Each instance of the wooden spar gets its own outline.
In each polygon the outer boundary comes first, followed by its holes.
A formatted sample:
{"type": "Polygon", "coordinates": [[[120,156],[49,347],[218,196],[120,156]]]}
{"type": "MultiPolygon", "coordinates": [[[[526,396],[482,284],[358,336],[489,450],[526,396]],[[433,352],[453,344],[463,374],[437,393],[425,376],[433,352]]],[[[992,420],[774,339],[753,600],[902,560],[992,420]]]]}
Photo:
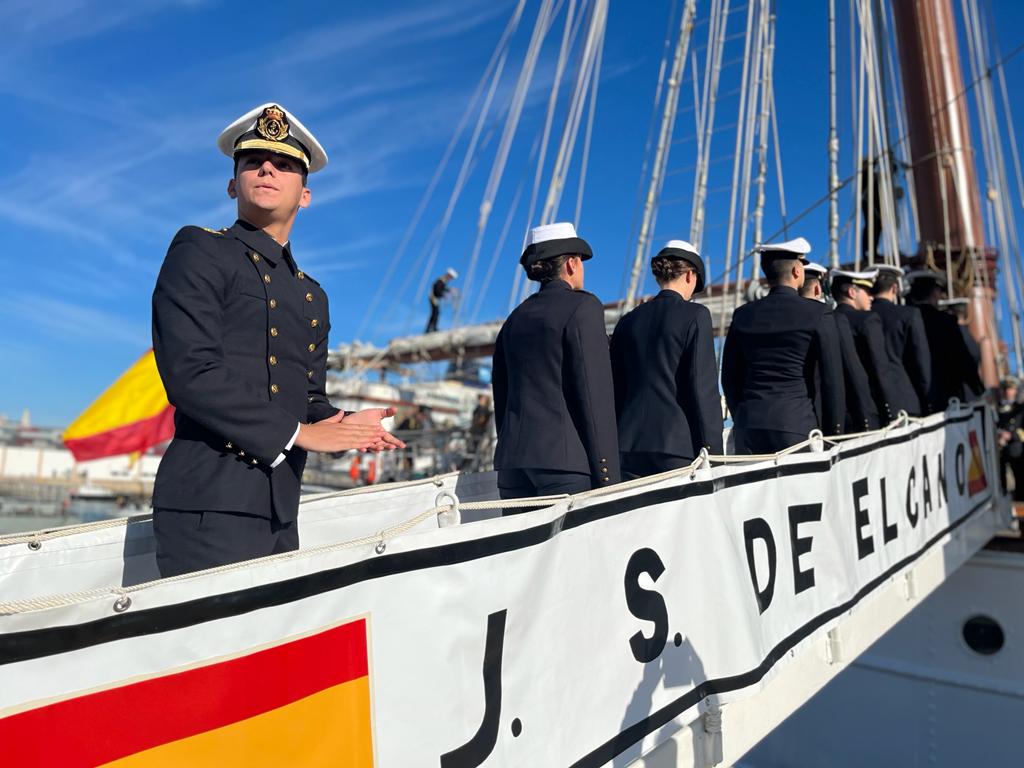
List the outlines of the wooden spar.
{"type": "Polygon", "coordinates": [[[997,387],[996,342],[990,331],[995,328],[994,316],[995,254],[985,247],[978,181],[970,139],[969,122],[956,30],[950,0],[907,0],[892,3],[901,72],[904,88],[920,230],[919,258],[924,260],[933,255],[936,267],[945,272],[947,256],[977,265],[969,288],[971,303],[971,333],[982,348],[981,375],[986,387],[997,387]]]}

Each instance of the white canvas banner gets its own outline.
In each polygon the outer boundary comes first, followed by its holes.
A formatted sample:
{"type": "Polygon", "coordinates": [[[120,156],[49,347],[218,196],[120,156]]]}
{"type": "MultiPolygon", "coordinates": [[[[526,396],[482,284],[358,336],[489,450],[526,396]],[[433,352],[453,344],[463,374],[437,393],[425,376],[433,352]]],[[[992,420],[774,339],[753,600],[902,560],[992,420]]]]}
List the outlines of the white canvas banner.
{"type": "MultiPolygon", "coordinates": [[[[57,747],[74,754],[64,719],[95,702],[114,714],[125,701],[145,710],[144,686],[173,686],[183,679],[230,680],[247,660],[266,659],[264,684],[245,691],[204,683],[204,711],[221,734],[267,712],[292,713],[355,679],[365,690],[347,710],[321,709],[320,739],[355,727],[370,748],[338,764],[389,766],[622,766],[697,717],[707,696],[725,704],[758,690],[802,644],[819,640],[841,615],[871,600],[872,592],[936,547],[948,545],[966,521],[991,512],[996,480],[989,413],[979,405],[831,447],[757,463],[730,464],[585,495],[525,514],[399,535],[380,544],[325,548],[218,573],[156,583],[128,592],[129,605],[112,594],[0,617],[0,738],[45,724],[54,739],[20,754],[20,765],[43,764],[57,747]],[[300,700],[271,696],[277,674],[304,681],[343,658],[353,662],[334,678],[308,683],[315,694],[300,700]],[[288,648],[329,649],[316,667],[313,652],[288,655],[288,648]],[[241,695],[265,704],[236,713],[241,695]]],[[[82,749],[109,760],[136,754],[138,766],[164,749],[213,748],[202,718],[185,710],[173,745],[156,725],[150,737],[82,749]]],[[[317,745],[305,739],[290,746],[297,765],[316,765],[317,745]]],[[[166,713],[181,705],[168,693],[160,705],[166,713]]]]}

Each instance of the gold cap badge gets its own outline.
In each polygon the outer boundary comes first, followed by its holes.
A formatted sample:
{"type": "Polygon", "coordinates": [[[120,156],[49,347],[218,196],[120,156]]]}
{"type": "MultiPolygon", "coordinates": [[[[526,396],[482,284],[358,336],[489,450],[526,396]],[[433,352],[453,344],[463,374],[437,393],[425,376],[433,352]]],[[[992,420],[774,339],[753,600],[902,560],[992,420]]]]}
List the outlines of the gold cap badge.
{"type": "Polygon", "coordinates": [[[278,105],[271,105],[266,108],[257,120],[255,128],[258,135],[264,139],[272,141],[283,141],[289,137],[289,126],[284,112],[278,105]]]}

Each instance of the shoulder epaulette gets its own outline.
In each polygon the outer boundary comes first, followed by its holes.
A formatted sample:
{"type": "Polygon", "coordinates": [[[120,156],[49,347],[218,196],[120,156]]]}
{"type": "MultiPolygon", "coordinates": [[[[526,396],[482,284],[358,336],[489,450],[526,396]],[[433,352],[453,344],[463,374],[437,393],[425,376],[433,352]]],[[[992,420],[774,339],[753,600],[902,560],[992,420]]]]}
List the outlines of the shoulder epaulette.
{"type": "Polygon", "coordinates": [[[227,230],[227,228],[223,228],[219,230],[215,230],[207,227],[200,226],[199,228],[209,233],[216,235],[223,235],[227,230]]]}

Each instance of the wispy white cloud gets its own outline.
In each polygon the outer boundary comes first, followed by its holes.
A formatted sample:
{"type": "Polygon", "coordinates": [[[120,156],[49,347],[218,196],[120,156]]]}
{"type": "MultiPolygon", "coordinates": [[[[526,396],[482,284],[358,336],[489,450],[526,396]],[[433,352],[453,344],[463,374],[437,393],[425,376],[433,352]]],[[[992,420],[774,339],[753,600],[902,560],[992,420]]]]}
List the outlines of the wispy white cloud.
{"type": "Polygon", "coordinates": [[[78,341],[85,340],[103,347],[112,343],[123,344],[142,349],[150,346],[151,336],[148,324],[98,308],[85,306],[77,303],[44,296],[22,297],[15,296],[0,304],[0,313],[22,320],[26,317],[32,317],[34,325],[47,331],[55,338],[65,341],[72,340],[78,341]]]}
{"type": "Polygon", "coordinates": [[[397,49],[458,36],[505,12],[508,4],[491,0],[449,1],[428,3],[403,10],[383,14],[375,7],[371,14],[360,18],[347,18],[332,24],[319,25],[313,30],[295,35],[285,40],[282,47],[289,51],[289,61],[296,65],[309,64],[370,49],[378,51],[397,49]]]}
{"type": "MultiPolygon", "coordinates": [[[[0,8],[0,21],[5,31],[5,41],[14,41],[14,48],[31,45],[35,41],[44,41],[46,45],[53,46],[98,35],[171,8],[180,7],[190,8],[202,5],[205,0],[133,0],[129,2],[95,2],[87,0],[6,0],[0,8]]],[[[9,54],[12,46],[5,45],[9,54]]]]}

